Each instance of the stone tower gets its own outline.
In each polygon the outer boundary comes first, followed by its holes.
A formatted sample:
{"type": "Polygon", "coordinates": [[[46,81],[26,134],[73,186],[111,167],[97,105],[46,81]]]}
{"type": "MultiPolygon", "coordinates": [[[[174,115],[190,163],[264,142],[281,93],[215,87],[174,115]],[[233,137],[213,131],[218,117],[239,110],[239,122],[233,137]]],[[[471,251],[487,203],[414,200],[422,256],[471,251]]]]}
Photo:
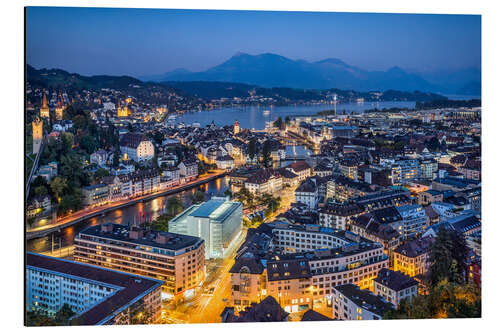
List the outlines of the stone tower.
{"type": "Polygon", "coordinates": [[[47,99],[45,91],[43,92],[42,105],[40,109],[40,117],[50,119],[50,110],[47,101],[47,99]]]}
{"type": "Polygon", "coordinates": [[[240,131],[240,127],[238,122],[236,119],[234,126],[234,135],[237,135],[240,131]]]}
{"type": "Polygon", "coordinates": [[[62,120],[63,118],[63,112],[64,108],[63,103],[63,99],[61,93],[59,93],[58,101],[57,102],[57,106],[55,109],[55,116],[56,120],[62,120]]]}
{"type": "Polygon", "coordinates": [[[38,154],[38,153],[40,149],[43,137],[43,121],[39,118],[37,117],[32,123],[32,127],[33,147],[33,154],[38,154]]]}

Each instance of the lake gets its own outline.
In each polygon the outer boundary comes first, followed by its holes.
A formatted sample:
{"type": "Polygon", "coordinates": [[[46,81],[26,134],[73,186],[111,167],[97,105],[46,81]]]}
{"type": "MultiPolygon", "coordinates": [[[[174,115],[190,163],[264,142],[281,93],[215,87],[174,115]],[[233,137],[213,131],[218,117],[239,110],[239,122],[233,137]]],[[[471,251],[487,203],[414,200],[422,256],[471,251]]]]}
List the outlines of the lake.
{"type": "MultiPolygon", "coordinates": [[[[199,111],[185,113],[176,118],[176,123],[182,123],[187,124],[198,123],[202,126],[210,125],[212,121],[218,126],[233,125],[237,119],[241,128],[261,130],[265,128],[266,122],[275,120],[281,116],[283,120],[288,116],[292,117],[299,115],[313,115],[321,111],[332,110],[336,107],[332,104],[312,104],[310,105],[302,105],[280,106],[242,106],[221,108],[208,111],[199,111]]],[[[345,111],[349,113],[359,113],[365,110],[375,108],[390,108],[394,107],[407,108],[415,108],[415,102],[365,102],[363,103],[341,103],[337,104],[336,109],[339,114],[345,111]]]]}

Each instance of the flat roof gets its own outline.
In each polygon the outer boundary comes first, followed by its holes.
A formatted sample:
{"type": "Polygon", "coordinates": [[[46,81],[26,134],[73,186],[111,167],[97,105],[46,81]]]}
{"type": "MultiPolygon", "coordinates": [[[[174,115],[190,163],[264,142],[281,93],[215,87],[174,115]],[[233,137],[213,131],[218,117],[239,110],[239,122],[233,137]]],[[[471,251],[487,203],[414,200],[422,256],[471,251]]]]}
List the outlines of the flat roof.
{"type": "Polygon", "coordinates": [[[144,232],[144,236],[138,239],[129,238],[129,227],[127,226],[116,224],[112,224],[113,230],[109,232],[102,232],[101,225],[91,226],[83,230],[79,234],[94,236],[109,239],[142,245],[176,251],[187,247],[195,245],[203,239],[194,236],[160,231],[156,231],[144,232]],[[167,242],[164,244],[156,242],[156,238],[159,233],[167,237],[167,242]]]}
{"type": "Polygon", "coordinates": [[[206,202],[205,202],[189,215],[197,217],[209,218],[212,213],[224,203],[224,201],[220,200],[210,200],[206,202]]]}
{"type": "Polygon", "coordinates": [[[80,325],[98,325],[106,323],[109,320],[139,299],[143,297],[162,285],[163,281],[132,274],[99,267],[79,262],[55,258],[29,252],[26,255],[26,267],[50,271],[57,275],[63,275],[70,276],[80,279],[85,279],[94,281],[98,284],[105,284],[114,286],[118,289],[112,294],[101,302],[90,308],[81,314],[74,317],[75,322],[80,325]]]}
{"type": "Polygon", "coordinates": [[[232,201],[227,201],[215,199],[211,199],[195,209],[195,210],[190,212],[189,215],[190,216],[205,218],[209,218],[215,221],[222,221],[228,217],[235,210],[242,205],[241,203],[232,201]]]}

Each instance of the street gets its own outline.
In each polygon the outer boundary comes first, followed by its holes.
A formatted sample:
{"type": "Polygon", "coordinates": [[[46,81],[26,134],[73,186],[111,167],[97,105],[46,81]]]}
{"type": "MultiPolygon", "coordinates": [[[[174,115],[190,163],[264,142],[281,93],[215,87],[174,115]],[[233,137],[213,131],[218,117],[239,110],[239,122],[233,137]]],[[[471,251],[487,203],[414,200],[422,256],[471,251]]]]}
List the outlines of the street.
{"type": "Polygon", "coordinates": [[[234,263],[234,255],[245,239],[247,230],[243,229],[237,244],[234,246],[233,251],[227,259],[214,259],[207,261],[206,266],[207,275],[203,286],[197,290],[196,295],[179,304],[168,303],[163,306],[162,313],[162,323],[166,324],[187,323],[218,323],[221,321],[220,316],[223,310],[228,304],[231,292],[231,276],[229,271],[234,263]]]}

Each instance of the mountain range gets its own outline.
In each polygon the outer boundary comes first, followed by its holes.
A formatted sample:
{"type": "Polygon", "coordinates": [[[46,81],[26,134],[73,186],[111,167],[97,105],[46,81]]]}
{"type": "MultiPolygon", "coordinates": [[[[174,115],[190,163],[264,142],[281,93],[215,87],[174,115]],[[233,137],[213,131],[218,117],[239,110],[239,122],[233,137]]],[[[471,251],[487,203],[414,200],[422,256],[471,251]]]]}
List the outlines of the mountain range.
{"type": "Polygon", "coordinates": [[[269,53],[254,55],[238,52],[228,60],[219,65],[200,72],[192,72],[186,69],[177,69],[173,71],[158,75],[139,77],[145,81],[213,81],[252,84],[267,87],[285,87],[303,89],[328,89],[333,88],[349,90],[366,91],[376,90],[380,91],[391,90],[415,91],[415,90],[449,94],[460,94],[481,95],[481,69],[472,68],[452,71],[421,72],[405,70],[396,66],[384,71],[371,71],[350,65],[339,59],[329,58],[320,61],[310,62],[303,60],[293,60],[280,55],[269,53]]]}
{"type": "Polygon", "coordinates": [[[128,94],[132,94],[150,102],[163,103],[170,101],[169,97],[172,93],[182,98],[184,105],[198,104],[210,100],[227,98],[231,99],[236,98],[245,99],[254,96],[271,98],[276,105],[286,105],[290,103],[298,103],[332,99],[333,95],[337,95],[339,101],[355,101],[359,98],[369,101],[418,101],[422,102],[447,99],[446,97],[435,93],[416,91],[411,92],[395,90],[386,90],[382,93],[376,92],[363,92],[351,90],[343,90],[335,88],[327,89],[303,89],[284,87],[275,87],[271,88],[241,83],[209,81],[180,81],[144,82],[129,76],[116,76],[104,75],[86,76],[75,73],[71,73],[61,69],[37,69],[27,64],[26,72],[28,84],[33,88],[40,88],[63,91],[70,93],[76,93],[84,89],[91,90],[116,89],[128,94]]]}

